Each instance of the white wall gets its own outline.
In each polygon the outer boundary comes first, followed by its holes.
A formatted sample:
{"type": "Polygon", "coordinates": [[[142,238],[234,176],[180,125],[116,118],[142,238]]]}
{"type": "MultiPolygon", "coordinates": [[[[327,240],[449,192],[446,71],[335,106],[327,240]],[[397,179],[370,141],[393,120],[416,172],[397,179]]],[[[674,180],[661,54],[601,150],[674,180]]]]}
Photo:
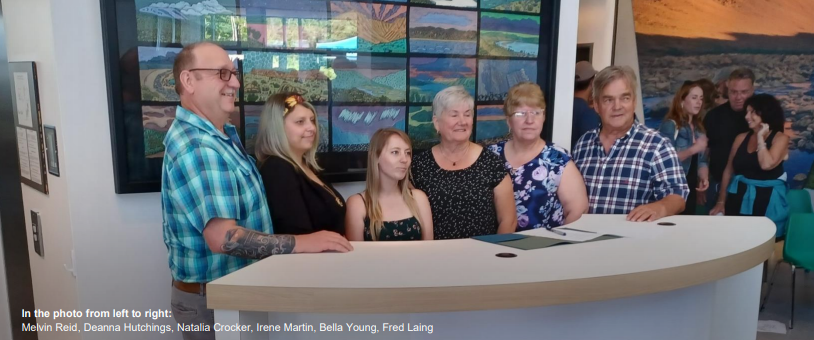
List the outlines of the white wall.
{"type": "MultiPolygon", "coordinates": [[[[53,30],[58,28],[51,23],[52,11],[49,0],[4,0],[2,3],[7,36],[8,58],[9,62],[22,61],[36,61],[43,124],[56,126],[61,160],[61,177],[47,175],[50,192],[47,196],[21,183],[26,222],[26,228],[31,224],[29,210],[38,210],[41,214],[45,258],[41,257],[34,252],[32,234],[28,233],[28,245],[35,304],[37,308],[44,310],[69,310],[78,309],[78,303],[75,279],[63,268],[64,264],[71,265],[70,252],[73,246],[73,237],[69,222],[70,217],[67,179],[73,174],[72,170],[81,168],[71,167],[62,160],[71,156],[71,149],[65,147],[62,120],[63,111],[60,104],[60,95],[65,96],[57,81],[57,62],[53,43],[54,39],[53,30]]],[[[81,339],[78,333],[41,332],[38,337],[43,340],[81,339]]],[[[54,320],[48,320],[52,325],[54,320]]]]}
{"type": "MultiPolygon", "coordinates": [[[[170,286],[171,278],[167,263],[167,251],[163,243],[161,208],[159,194],[115,195],[106,81],[103,52],[100,5],[98,0],[52,1],[52,17],[54,28],[54,45],[57,52],[58,75],[56,85],[61,90],[59,104],[63,112],[63,148],[65,152],[64,167],[75,170],[69,174],[70,184],[66,193],[70,202],[78,202],[71,207],[71,223],[73,227],[78,277],[78,294],[81,308],[94,310],[129,309],[169,309],[170,286]]],[[[136,333],[122,333],[114,335],[117,340],[180,339],[180,334],[136,333]]],[[[83,333],[83,339],[104,340],[112,338],[110,334],[89,332],[83,333]]],[[[106,320],[93,320],[95,324],[106,320]]],[[[120,323],[114,319],[109,323],[120,323]]]]}
{"type": "Polygon", "coordinates": [[[636,114],[640,122],[644,124],[644,118],[643,111],[641,77],[639,69],[638,56],[634,24],[634,19],[631,0],[619,0],[618,9],[617,30],[615,56],[614,61],[615,65],[626,65],[632,67],[640,81],[636,95],[638,99],[636,107],[636,114]]]}
{"type": "Polygon", "coordinates": [[[577,43],[581,44],[588,43],[593,43],[593,50],[592,63],[595,69],[600,70],[611,65],[613,41],[613,33],[615,21],[614,15],[615,15],[616,0],[579,0],[579,14],[577,43]]]}
{"type": "Polygon", "coordinates": [[[557,64],[555,88],[553,134],[551,142],[570,149],[571,142],[571,131],[573,112],[573,98],[576,51],[580,5],[580,0],[563,0],[561,4],[560,25],[559,29],[557,55],[557,64]]]}
{"type": "MultiPolygon", "coordinates": [[[[47,0],[3,0],[3,7],[9,39],[9,61],[34,60],[39,67],[43,122],[57,127],[62,177],[48,176],[52,194],[45,196],[23,185],[25,211],[36,209],[42,213],[46,258],[42,259],[33,252],[33,244],[29,245],[36,306],[42,309],[108,310],[125,308],[143,310],[160,308],[169,309],[170,276],[163,239],[160,199],[158,193],[116,195],[114,189],[110,132],[102,40],[100,5],[98,0],[51,1],[47,0]],[[74,279],[62,265],[75,266],[78,277],[74,279]],[[71,264],[70,249],[75,249],[76,263],[71,264]]],[[[573,83],[573,64],[562,61],[557,69],[556,98],[555,143],[569,145],[573,83]]],[[[575,60],[578,2],[563,1],[558,60],[575,60]]],[[[110,339],[112,334],[91,332],[75,333],[54,333],[40,333],[40,339],[110,339]]],[[[136,333],[117,333],[116,340],[180,339],[180,334],[136,333]]],[[[345,197],[363,190],[363,182],[336,185],[345,197]]],[[[117,323],[121,320],[84,319],[79,322],[117,323]]]]}

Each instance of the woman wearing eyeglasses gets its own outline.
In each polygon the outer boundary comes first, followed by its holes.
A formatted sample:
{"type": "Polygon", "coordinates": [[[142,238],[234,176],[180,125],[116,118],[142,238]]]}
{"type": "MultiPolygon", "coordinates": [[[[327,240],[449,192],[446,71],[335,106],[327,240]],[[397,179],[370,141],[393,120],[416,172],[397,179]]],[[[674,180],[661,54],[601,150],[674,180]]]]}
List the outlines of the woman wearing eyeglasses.
{"type": "Polygon", "coordinates": [[[541,228],[554,228],[577,220],[588,208],[587,191],[580,172],[572,161],[567,151],[555,145],[546,143],[540,136],[545,120],[545,102],[543,93],[537,84],[529,83],[520,83],[511,88],[504,103],[504,110],[512,139],[487,147],[500,158],[511,175],[518,220],[517,231],[541,228]]]}
{"type": "Polygon", "coordinates": [[[440,91],[434,98],[432,108],[433,113],[432,122],[439,136],[440,143],[429,150],[418,154],[413,159],[412,173],[414,186],[427,194],[431,206],[433,226],[433,235],[435,239],[455,239],[499,233],[513,233],[517,222],[511,184],[507,173],[498,157],[479,145],[471,142],[473,120],[474,98],[461,86],[453,86],[440,91]]]}
{"type": "Polygon", "coordinates": [[[271,214],[275,234],[287,234],[302,235],[324,230],[331,231],[344,235],[345,203],[341,195],[331,185],[317,174],[321,169],[316,162],[315,156],[319,139],[319,131],[314,107],[298,94],[291,93],[275,94],[269,98],[261,114],[255,153],[260,164],[259,168],[271,214]]]}

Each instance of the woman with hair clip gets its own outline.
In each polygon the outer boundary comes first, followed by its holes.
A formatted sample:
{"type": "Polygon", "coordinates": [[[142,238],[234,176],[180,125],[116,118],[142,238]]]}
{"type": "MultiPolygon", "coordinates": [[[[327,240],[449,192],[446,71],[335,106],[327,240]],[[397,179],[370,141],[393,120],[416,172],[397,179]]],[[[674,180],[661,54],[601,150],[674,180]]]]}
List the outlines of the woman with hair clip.
{"type": "Polygon", "coordinates": [[[315,157],[319,139],[319,131],[314,107],[298,94],[292,93],[284,93],[271,96],[266,103],[261,115],[255,151],[259,163],[259,167],[268,201],[275,233],[300,235],[325,230],[344,234],[345,203],[341,195],[331,185],[318,175],[320,169],[315,157]]]}
{"type": "Polygon", "coordinates": [[[410,139],[404,132],[394,128],[386,128],[376,131],[371,139],[368,154],[368,167],[365,192],[349,197],[345,224],[347,238],[351,241],[388,241],[433,240],[433,226],[430,204],[426,195],[420,190],[410,188],[410,167],[412,160],[412,152],[410,139]]]}
{"type": "Polygon", "coordinates": [[[695,215],[697,204],[704,204],[705,192],[709,186],[709,171],[705,151],[707,147],[707,139],[703,125],[704,103],[705,94],[701,85],[697,82],[689,82],[684,83],[674,97],[668,112],[658,130],[661,134],[671,142],[675,149],[687,180],[690,191],[683,215],[695,215]]]}

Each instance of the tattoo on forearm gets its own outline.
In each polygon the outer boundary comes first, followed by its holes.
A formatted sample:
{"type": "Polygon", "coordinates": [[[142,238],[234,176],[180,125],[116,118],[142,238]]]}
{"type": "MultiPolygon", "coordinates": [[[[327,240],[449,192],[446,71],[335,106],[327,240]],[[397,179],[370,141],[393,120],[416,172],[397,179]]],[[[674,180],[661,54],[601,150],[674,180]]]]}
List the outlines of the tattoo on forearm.
{"type": "Polygon", "coordinates": [[[222,253],[235,256],[254,259],[261,259],[272,255],[292,253],[296,242],[294,235],[271,235],[241,228],[233,228],[226,232],[224,243],[221,247],[222,253]]]}

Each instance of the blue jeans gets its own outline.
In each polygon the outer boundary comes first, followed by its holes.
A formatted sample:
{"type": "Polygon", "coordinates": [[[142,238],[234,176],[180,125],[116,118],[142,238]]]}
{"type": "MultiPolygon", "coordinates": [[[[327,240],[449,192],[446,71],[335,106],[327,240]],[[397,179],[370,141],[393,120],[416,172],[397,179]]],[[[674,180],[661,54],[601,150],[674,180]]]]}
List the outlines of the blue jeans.
{"type": "Polygon", "coordinates": [[[715,206],[719,198],[718,196],[721,189],[721,183],[711,178],[709,180],[709,187],[706,192],[706,199],[707,201],[705,206],[707,211],[711,211],[715,206]]]}

